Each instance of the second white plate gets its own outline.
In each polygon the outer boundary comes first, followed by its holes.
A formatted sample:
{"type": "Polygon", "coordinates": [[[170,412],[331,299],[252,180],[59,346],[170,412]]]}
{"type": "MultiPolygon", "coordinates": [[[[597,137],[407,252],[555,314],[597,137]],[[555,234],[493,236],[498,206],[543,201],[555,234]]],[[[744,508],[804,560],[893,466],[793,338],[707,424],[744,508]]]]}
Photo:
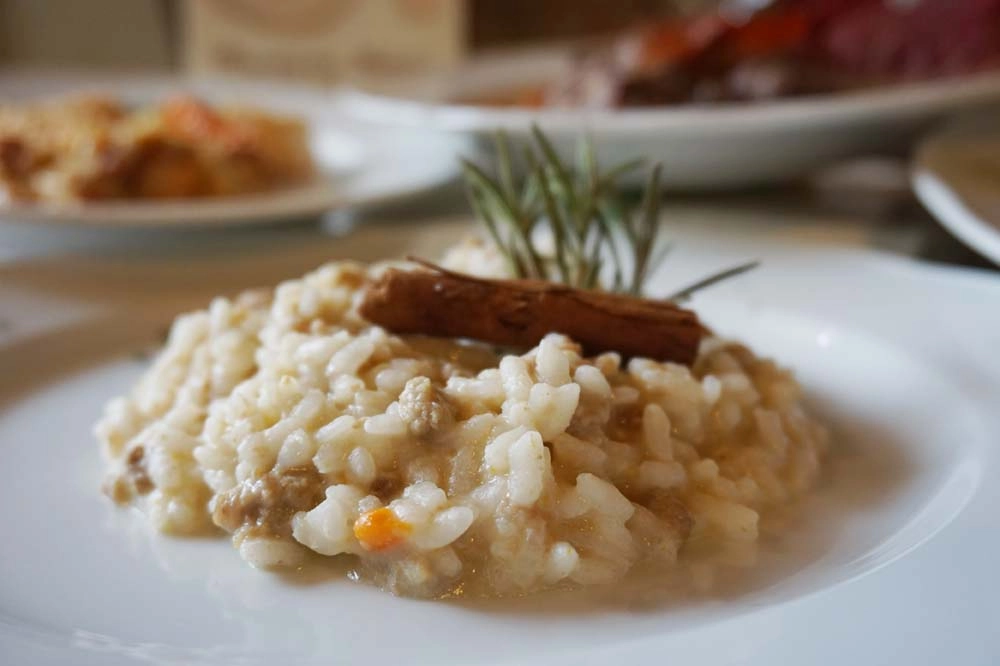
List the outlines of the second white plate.
{"type": "Polygon", "coordinates": [[[456,102],[564,77],[571,63],[566,49],[507,51],[473,60],[449,70],[349,94],[343,99],[344,109],[360,118],[396,126],[444,129],[488,138],[499,128],[515,136],[525,136],[533,123],[538,124],[568,159],[574,158],[579,137],[584,133],[592,137],[602,162],[612,163],[644,156],[663,164],[663,181],[668,187],[705,189],[756,185],[788,180],[841,158],[902,148],[929,123],[950,113],[1000,101],[1000,72],[950,80],[752,104],[692,105],[622,110],[497,108],[456,102]]]}
{"type": "Polygon", "coordinates": [[[15,222],[125,227],[238,225],[298,219],[336,209],[381,203],[427,190],[448,182],[456,175],[458,155],[468,148],[468,142],[455,135],[373,125],[335,112],[331,96],[319,90],[269,84],[214,80],[191,80],[130,76],[126,77],[64,74],[15,75],[10,73],[0,76],[0,95],[6,101],[57,97],[87,91],[109,94],[134,103],[150,103],[180,92],[189,92],[214,102],[241,102],[300,116],[310,125],[310,147],[319,172],[311,183],[271,192],[244,196],[162,201],[118,201],[59,204],[8,204],[0,206],[0,221],[15,222]]]}

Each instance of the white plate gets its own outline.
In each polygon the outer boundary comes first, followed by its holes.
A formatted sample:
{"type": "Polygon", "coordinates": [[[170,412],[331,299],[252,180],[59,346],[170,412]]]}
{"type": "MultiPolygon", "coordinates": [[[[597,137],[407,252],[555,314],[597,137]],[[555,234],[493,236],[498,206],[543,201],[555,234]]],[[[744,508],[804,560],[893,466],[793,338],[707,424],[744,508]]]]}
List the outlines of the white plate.
{"type": "Polygon", "coordinates": [[[333,99],[326,93],[306,88],[224,80],[182,80],[141,76],[96,76],[92,74],[10,74],[0,75],[0,96],[6,103],[90,91],[112,94],[134,104],[150,103],[184,90],[214,102],[242,102],[303,117],[310,127],[310,148],[318,168],[317,178],[308,183],[268,193],[209,199],[131,202],[123,201],[52,204],[0,204],[0,221],[105,226],[205,226],[259,223],[301,218],[336,209],[385,202],[444,184],[455,176],[457,155],[466,148],[466,141],[445,134],[377,126],[333,112],[333,99]]]}
{"type": "Polygon", "coordinates": [[[994,117],[984,117],[964,121],[923,142],[916,153],[912,175],[913,187],[920,200],[945,227],[971,248],[1000,265],[1000,129],[994,117]]]}
{"type": "Polygon", "coordinates": [[[871,253],[811,250],[777,242],[730,241],[682,234],[672,266],[656,282],[663,291],[693,270],[716,268],[749,255],[764,258],[764,268],[706,294],[697,304],[710,323],[795,367],[816,407],[835,425],[837,448],[826,483],[780,550],[762,555],[762,574],[716,597],[643,606],[612,598],[588,603],[548,595],[502,604],[423,602],[396,598],[345,580],[294,581],[253,570],[243,564],[225,539],[177,540],[150,533],[138,515],[112,507],[97,491],[103,467],[89,429],[106,399],[127,389],[146,365],[132,353],[147,347],[175,311],[203,303],[208,296],[297,274],[324,258],[433,253],[463,231],[455,226],[414,227],[367,227],[352,237],[312,243],[296,252],[225,258],[84,259],[0,267],[0,444],[0,535],[0,663],[30,666],[50,664],[405,664],[474,663],[559,664],[620,663],[775,664],[918,663],[995,664],[1000,657],[995,570],[1000,551],[996,508],[1000,502],[1000,420],[994,408],[1000,390],[999,313],[1000,280],[988,273],[928,267],[871,253]]]}
{"type": "Polygon", "coordinates": [[[584,130],[593,137],[602,161],[615,162],[645,155],[664,164],[663,182],[672,187],[712,188],[755,185],[790,179],[840,158],[902,147],[929,122],[952,112],[1000,101],[1000,72],[963,79],[763,103],[754,105],[681,106],[652,109],[602,110],[488,108],[457,104],[452,100],[473,98],[483,94],[558,78],[570,67],[566,51],[548,50],[497,54],[469,62],[449,71],[356,91],[344,97],[345,108],[359,117],[396,126],[429,127],[489,136],[500,127],[515,135],[523,135],[536,122],[568,157],[574,155],[577,136],[584,130]]]}

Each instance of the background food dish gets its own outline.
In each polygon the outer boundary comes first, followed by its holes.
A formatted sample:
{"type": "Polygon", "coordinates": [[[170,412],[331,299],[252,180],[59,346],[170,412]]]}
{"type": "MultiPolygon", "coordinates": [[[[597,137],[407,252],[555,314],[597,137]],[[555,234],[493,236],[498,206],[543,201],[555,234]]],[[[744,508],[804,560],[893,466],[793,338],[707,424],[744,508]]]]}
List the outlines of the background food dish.
{"type": "MultiPolygon", "coordinates": [[[[0,73],[0,87],[6,103],[23,103],[95,92],[122,100],[127,106],[143,106],[183,92],[218,104],[245,105],[251,103],[279,114],[302,118],[309,156],[315,163],[315,173],[279,188],[236,196],[154,199],[19,202],[7,200],[0,207],[0,221],[105,227],[202,227],[297,219],[340,208],[385,201],[439,186],[452,179],[457,170],[455,156],[469,147],[463,138],[414,132],[404,128],[386,129],[337,113],[329,93],[287,85],[203,79],[196,81],[167,77],[117,75],[34,73],[0,73]]],[[[306,175],[293,163],[293,171],[306,175]]]]}
{"type": "Polygon", "coordinates": [[[307,129],[300,120],[247,107],[216,107],[190,96],[175,96],[150,105],[133,109],[111,96],[89,95],[18,105],[10,104],[0,108],[0,182],[10,200],[22,202],[55,202],[136,199],[180,199],[245,195],[294,186],[311,178],[314,167],[307,140],[307,129]]]}
{"type": "Polygon", "coordinates": [[[593,138],[600,158],[611,164],[641,153],[664,165],[664,184],[675,189],[724,189],[773,184],[800,177],[839,160],[865,155],[898,153],[929,125],[951,113],[1000,101],[999,4],[993,0],[912,3],[905,8],[878,0],[789,0],[772,3],[709,3],[703,12],[641,24],[618,38],[550,48],[499,51],[466,60],[451,69],[396,81],[363,83],[344,102],[349,112],[387,124],[428,127],[472,134],[484,140],[499,127],[519,137],[535,122],[552,138],[565,158],[575,152],[575,136],[584,132],[593,138]]]}
{"type": "Polygon", "coordinates": [[[695,14],[642,23],[607,43],[580,45],[576,65],[565,75],[542,86],[470,101],[489,105],[595,107],[648,107],[689,104],[704,105],[754,103],[783,98],[818,95],[925,80],[944,79],[1000,68],[1000,3],[990,0],[953,0],[947,3],[919,2],[906,6],[875,0],[779,0],[770,3],[730,2],[695,14]]]}

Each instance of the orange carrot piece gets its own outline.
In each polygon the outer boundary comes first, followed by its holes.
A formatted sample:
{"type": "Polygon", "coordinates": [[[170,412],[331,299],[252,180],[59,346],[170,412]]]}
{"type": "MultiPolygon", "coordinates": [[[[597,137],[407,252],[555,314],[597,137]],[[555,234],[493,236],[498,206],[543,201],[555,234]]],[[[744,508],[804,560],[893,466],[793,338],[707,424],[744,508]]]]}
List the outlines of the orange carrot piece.
{"type": "Polygon", "coordinates": [[[372,551],[382,551],[399,545],[412,530],[411,525],[401,520],[389,508],[383,507],[362,514],[355,522],[353,527],[354,535],[365,549],[372,551]]]}

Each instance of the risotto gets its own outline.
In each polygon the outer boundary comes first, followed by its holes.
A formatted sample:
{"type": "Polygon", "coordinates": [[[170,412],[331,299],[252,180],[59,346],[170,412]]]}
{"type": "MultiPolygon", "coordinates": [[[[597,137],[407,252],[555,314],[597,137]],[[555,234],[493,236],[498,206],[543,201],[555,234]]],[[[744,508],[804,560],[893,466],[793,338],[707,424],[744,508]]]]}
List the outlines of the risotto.
{"type": "Polygon", "coordinates": [[[111,401],[96,429],[111,470],[104,489],[116,502],[139,506],[157,530],[180,535],[218,528],[229,534],[243,560],[263,568],[297,567],[314,555],[355,557],[357,576],[400,595],[434,597],[456,592],[496,595],[520,594],[558,585],[595,585],[616,582],[638,565],[673,568],[685,543],[702,536],[737,542],[756,541],[760,514],[805,493],[817,478],[829,437],[803,407],[798,384],[788,372],[742,346],[712,337],[704,339],[693,367],[607,353],[586,358],[573,340],[553,332],[523,354],[469,342],[393,335],[357,314],[363,287],[387,268],[339,261],[279,286],[272,294],[260,292],[214,301],[207,310],[177,319],[165,348],[130,396],[111,401]]]}

